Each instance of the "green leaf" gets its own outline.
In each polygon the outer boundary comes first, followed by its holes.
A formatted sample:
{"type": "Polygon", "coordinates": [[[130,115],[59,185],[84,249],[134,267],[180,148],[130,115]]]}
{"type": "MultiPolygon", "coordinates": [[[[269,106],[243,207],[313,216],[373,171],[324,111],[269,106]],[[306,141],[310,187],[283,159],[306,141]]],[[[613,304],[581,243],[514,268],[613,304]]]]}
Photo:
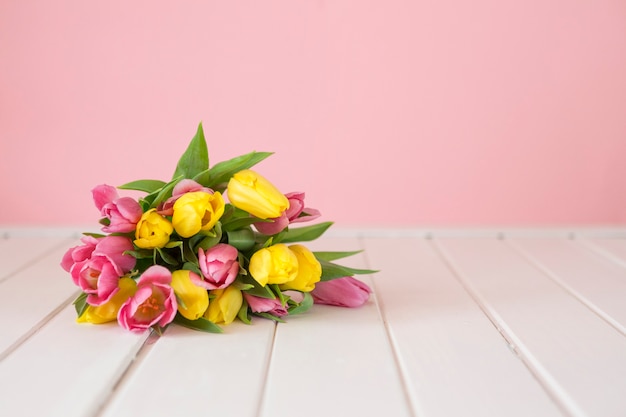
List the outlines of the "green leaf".
{"type": "Polygon", "coordinates": [[[313,298],[310,293],[306,292],[304,293],[303,294],[304,298],[303,299],[299,304],[294,307],[289,309],[289,314],[291,315],[300,314],[305,312],[309,310],[312,306],[314,302],[313,298]]]}
{"type": "Polygon", "coordinates": [[[319,259],[322,269],[321,281],[326,281],[338,278],[360,274],[369,274],[378,272],[377,270],[361,269],[352,268],[340,265],[330,262],[319,259]]]}
{"type": "Polygon", "coordinates": [[[192,179],[209,168],[209,159],[207,146],[202,126],[200,122],[196,134],[192,139],[186,150],[180,158],[172,178],[182,177],[185,178],[192,179]]]}
{"type": "Polygon", "coordinates": [[[254,232],[248,228],[247,229],[235,230],[227,232],[228,239],[228,243],[236,248],[241,251],[245,251],[252,248],[256,244],[254,232]]]}
{"type": "Polygon", "coordinates": [[[331,261],[355,255],[362,252],[362,250],[355,251],[347,251],[343,252],[335,251],[317,251],[313,252],[315,256],[318,260],[331,261]]]}
{"type": "Polygon", "coordinates": [[[322,235],[334,222],[325,222],[317,224],[287,230],[278,235],[274,243],[287,243],[307,241],[311,241],[316,239],[322,235]]]}
{"type": "Polygon", "coordinates": [[[202,276],[202,273],[198,265],[194,264],[190,262],[185,262],[182,267],[182,269],[191,271],[199,275],[200,276],[202,276]]]}
{"type": "Polygon", "coordinates": [[[155,192],[167,184],[159,180],[146,179],[144,180],[139,180],[130,182],[117,187],[117,188],[121,189],[143,191],[149,193],[155,192]]]}
{"type": "Polygon", "coordinates": [[[276,295],[272,291],[269,286],[262,287],[254,278],[249,275],[240,274],[237,279],[242,283],[252,285],[252,288],[245,290],[245,292],[251,295],[257,296],[262,298],[275,299],[276,295]]]}
{"type": "Polygon", "coordinates": [[[123,254],[126,255],[130,255],[139,260],[139,259],[143,259],[152,258],[153,256],[153,252],[152,250],[144,249],[140,249],[138,250],[134,250],[124,251],[123,254]]]}
{"type": "Polygon", "coordinates": [[[253,315],[262,317],[268,319],[278,322],[283,323],[285,323],[285,321],[279,317],[273,315],[266,312],[260,312],[256,313],[253,313],[253,315]]]}
{"type": "Polygon", "coordinates": [[[255,223],[259,222],[263,222],[265,221],[254,217],[249,216],[244,218],[234,218],[228,219],[228,221],[223,224],[223,229],[226,231],[232,231],[245,228],[255,223]]]}
{"type": "Polygon", "coordinates": [[[88,308],[89,304],[88,305],[86,301],[87,297],[87,293],[82,293],[77,297],[73,303],[74,306],[78,317],[82,316],[86,309],[88,308]]]}
{"type": "Polygon", "coordinates": [[[185,327],[192,329],[206,332],[211,333],[223,333],[223,329],[216,324],[202,317],[198,319],[194,320],[190,320],[177,313],[173,321],[173,322],[185,327]]]}
{"type": "Polygon", "coordinates": [[[274,153],[271,152],[252,152],[224,161],[218,163],[209,169],[209,181],[201,184],[221,192],[226,188],[224,184],[228,182],[232,176],[239,171],[251,168],[274,153]]]}
{"type": "Polygon", "coordinates": [[[173,265],[173,266],[178,265],[179,262],[178,259],[166,251],[160,248],[156,248],[156,249],[160,256],[166,264],[173,265]]]}
{"type": "Polygon", "coordinates": [[[161,203],[168,199],[172,194],[173,189],[176,185],[183,177],[178,177],[168,183],[162,188],[158,192],[154,197],[151,202],[151,207],[155,208],[161,203]]]}
{"type": "Polygon", "coordinates": [[[183,245],[183,259],[184,261],[192,263],[198,265],[198,258],[195,251],[194,250],[191,246],[191,241],[187,240],[187,244],[183,245]]]}
{"type": "Polygon", "coordinates": [[[85,233],[81,233],[85,236],[88,236],[96,238],[101,238],[106,236],[105,234],[95,233],[87,232],[83,232],[85,233]]]}
{"type": "Polygon", "coordinates": [[[282,306],[283,305],[284,306],[287,302],[287,298],[282,292],[277,284],[270,284],[270,287],[276,295],[282,306]]]}
{"type": "Polygon", "coordinates": [[[202,184],[209,183],[210,179],[210,171],[207,167],[207,169],[199,173],[192,178],[195,181],[200,184],[202,184]]]}
{"type": "Polygon", "coordinates": [[[240,320],[246,324],[251,324],[251,320],[248,308],[248,304],[245,299],[244,299],[241,306],[237,316],[240,320]]]}

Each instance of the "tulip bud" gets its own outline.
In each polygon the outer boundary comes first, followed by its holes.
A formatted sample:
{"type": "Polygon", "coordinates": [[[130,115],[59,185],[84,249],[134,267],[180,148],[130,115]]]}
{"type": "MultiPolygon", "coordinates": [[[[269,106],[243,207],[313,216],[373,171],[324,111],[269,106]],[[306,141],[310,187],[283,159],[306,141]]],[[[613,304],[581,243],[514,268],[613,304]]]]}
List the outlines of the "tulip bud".
{"type": "Polygon", "coordinates": [[[243,301],[242,292],[233,286],[230,286],[224,289],[220,289],[212,290],[210,293],[216,297],[210,301],[209,307],[204,315],[208,320],[216,324],[222,324],[226,325],[232,323],[236,317],[242,305],[243,301]]]}
{"type": "Polygon", "coordinates": [[[305,292],[310,292],[315,288],[315,284],[320,281],[322,270],[321,265],[312,252],[307,248],[305,246],[296,244],[288,247],[293,252],[298,260],[298,271],[296,277],[291,281],[279,286],[283,290],[295,290],[305,292]]]}
{"type": "Polygon", "coordinates": [[[177,298],[180,302],[178,304],[178,311],[181,315],[190,320],[195,320],[202,316],[206,311],[209,305],[209,299],[207,290],[196,284],[201,278],[193,272],[186,270],[177,270],[172,273],[172,279],[171,286],[175,293],[177,298]]]}
{"type": "Polygon", "coordinates": [[[263,286],[267,284],[283,284],[295,279],[298,272],[298,259],[294,253],[284,244],[277,244],[259,250],[252,255],[249,265],[249,272],[256,281],[263,286]]]}
{"type": "Polygon", "coordinates": [[[318,283],[315,288],[311,293],[316,304],[325,304],[344,307],[358,307],[365,303],[369,298],[371,291],[368,285],[350,276],[335,279],[318,283]]]}
{"type": "Polygon", "coordinates": [[[228,197],[231,203],[236,207],[243,210],[260,219],[277,218],[289,207],[289,201],[279,190],[266,179],[257,173],[251,170],[242,170],[232,176],[228,184],[227,191],[228,197]]]}
{"type": "Polygon", "coordinates": [[[186,193],[179,197],[174,204],[172,222],[174,228],[179,235],[186,238],[190,237],[201,231],[208,231],[212,229],[224,213],[225,204],[220,192],[211,193],[200,191],[186,193]]]}
{"type": "Polygon", "coordinates": [[[145,249],[162,248],[169,242],[170,235],[173,231],[172,224],[165,218],[156,212],[156,209],[150,209],[143,214],[139,222],[138,222],[135,234],[136,239],[134,242],[137,247],[145,249]]]}

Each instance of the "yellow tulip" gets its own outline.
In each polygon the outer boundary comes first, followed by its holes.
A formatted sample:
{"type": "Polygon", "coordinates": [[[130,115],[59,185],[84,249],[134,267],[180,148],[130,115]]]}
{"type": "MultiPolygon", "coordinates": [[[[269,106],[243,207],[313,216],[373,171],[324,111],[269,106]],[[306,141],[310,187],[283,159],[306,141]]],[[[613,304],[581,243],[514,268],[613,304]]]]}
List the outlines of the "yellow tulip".
{"type": "Polygon", "coordinates": [[[150,209],[143,214],[137,225],[135,235],[136,239],[134,242],[137,247],[145,249],[162,248],[169,242],[170,236],[173,231],[173,227],[169,220],[157,213],[155,209],[150,209]]]}
{"type": "Polygon", "coordinates": [[[203,316],[209,305],[209,299],[207,290],[193,283],[191,279],[193,275],[200,281],[199,276],[193,272],[186,270],[177,270],[172,273],[172,279],[171,286],[180,302],[178,304],[178,311],[186,318],[190,320],[195,320],[203,316]]]}
{"type": "Polygon", "coordinates": [[[243,210],[260,219],[276,218],[281,216],[284,211],[289,207],[289,201],[277,188],[266,179],[257,173],[251,170],[242,170],[232,176],[228,184],[227,190],[229,201],[236,207],[243,210]]]}
{"type": "Polygon", "coordinates": [[[225,204],[222,196],[219,192],[211,193],[200,191],[185,193],[174,202],[172,222],[174,228],[179,235],[186,238],[190,237],[201,231],[207,231],[211,230],[224,213],[225,204]]]}
{"type": "Polygon", "coordinates": [[[107,302],[99,306],[93,306],[89,305],[82,315],[76,319],[78,323],[85,323],[100,324],[116,320],[119,309],[136,291],[137,284],[132,278],[122,277],[118,283],[119,291],[107,302]]]}
{"type": "Polygon", "coordinates": [[[231,285],[224,289],[211,290],[211,294],[216,296],[211,301],[204,317],[216,324],[222,324],[226,325],[232,323],[237,316],[243,302],[243,297],[240,290],[231,285]]]}
{"type": "Polygon", "coordinates": [[[294,253],[284,244],[277,244],[259,250],[252,255],[249,265],[249,272],[256,281],[263,286],[267,284],[283,284],[291,281],[296,278],[298,271],[298,259],[294,253]]]}
{"type": "Polygon", "coordinates": [[[315,288],[315,284],[320,281],[322,270],[320,262],[316,259],[314,255],[309,249],[302,245],[295,244],[288,247],[294,253],[298,260],[298,272],[295,279],[280,286],[281,290],[295,290],[305,292],[310,292],[315,288]]]}

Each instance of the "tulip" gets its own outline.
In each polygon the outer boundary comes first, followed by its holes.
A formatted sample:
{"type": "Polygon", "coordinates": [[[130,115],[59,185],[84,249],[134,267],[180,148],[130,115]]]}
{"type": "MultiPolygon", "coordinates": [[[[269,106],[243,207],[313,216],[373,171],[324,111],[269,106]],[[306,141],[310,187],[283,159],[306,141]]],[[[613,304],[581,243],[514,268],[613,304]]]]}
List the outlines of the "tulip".
{"type": "Polygon", "coordinates": [[[273,315],[278,317],[282,317],[288,315],[288,312],[284,305],[277,299],[270,299],[251,295],[243,291],[243,295],[249,306],[252,312],[259,313],[265,312],[273,315]]]}
{"type": "Polygon", "coordinates": [[[275,218],[268,222],[260,222],[254,223],[255,228],[261,233],[268,235],[273,235],[278,233],[285,229],[289,224],[313,220],[319,217],[320,213],[318,210],[304,207],[304,198],[305,194],[300,192],[293,192],[285,194],[285,196],[289,203],[289,208],[279,217],[275,218]]]}
{"type": "Polygon", "coordinates": [[[227,187],[227,192],[230,202],[236,207],[243,210],[260,219],[268,219],[280,217],[285,210],[289,207],[289,201],[279,190],[266,179],[252,170],[242,170],[232,176],[227,187]]]}
{"type": "Polygon", "coordinates": [[[267,284],[283,284],[295,279],[298,272],[298,259],[294,253],[284,244],[277,244],[259,250],[252,255],[249,265],[249,271],[254,279],[263,286],[267,284]]]}
{"type": "Polygon", "coordinates": [[[288,247],[295,255],[298,261],[298,271],[296,277],[292,280],[280,286],[281,290],[295,290],[305,292],[310,292],[315,288],[315,284],[320,281],[322,270],[320,262],[315,257],[311,251],[303,245],[296,244],[288,247]]]}
{"type": "Polygon", "coordinates": [[[170,323],[175,317],[177,309],[177,303],[175,294],[171,286],[172,276],[171,272],[165,267],[158,265],[154,265],[145,270],[137,282],[137,287],[136,291],[120,308],[118,314],[118,322],[125,329],[136,332],[141,332],[155,325],[163,327],[170,323]]]}
{"type": "Polygon", "coordinates": [[[186,193],[179,197],[174,204],[172,222],[174,228],[179,235],[186,238],[190,237],[201,231],[208,231],[212,229],[224,212],[225,204],[220,192],[210,193],[199,191],[186,193]]]}
{"type": "Polygon", "coordinates": [[[133,269],[136,263],[136,258],[130,255],[123,253],[133,249],[131,241],[129,238],[122,236],[105,236],[99,240],[91,256],[104,256],[111,261],[119,275],[121,276],[133,269]]]}
{"type": "Polygon", "coordinates": [[[77,318],[77,322],[84,323],[100,324],[116,320],[120,307],[135,293],[137,285],[133,279],[127,277],[123,277],[118,280],[118,286],[119,290],[113,295],[109,301],[99,306],[88,305],[85,311],[81,316],[77,318]]]}
{"type": "MultiPolygon", "coordinates": [[[[101,239],[85,239],[88,243],[85,248],[73,250],[72,254],[81,257],[90,251],[89,257],[77,262],[70,266],[70,273],[75,284],[79,286],[88,296],[87,301],[90,305],[99,306],[109,301],[118,290],[118,279],[133,269],[137,259],[123,252],[134,249],[130,239],[122,236],[107,236],[101,239]],[[96,244],[91,251],[94,240],[96,244]]],[[[66,253],[64,258],[65,266],[69,264],[66,253]]]]}
{"type": "Polygon", "coordinates": [[[226,325],[232,323],[238,314],[243,302],[242,292],[234,286],[230,286],[224,289],[211,290],[211,294],[215,296],[211,301],[204,317],[216,324],[222,324],[226,325]]]}
{"type": "Polygon", "coordinates": [[[327,281],[319,282],[311,293],[315,303],[346,307],[357,307],[362,305],[368,300],[371,289],[364,283],[351,277],[344,277],[327,281]]]}
{"type": "Polygon", "coordinates": [[[190,179],[182,179],[175,185],[172,191],[172,197],[171,197],[159,206],[158,210],[159,214],[171,216],[173,213],[173,206],[176,201],[181,196],[186,193],[191,192],[201,191],[209,193],[214,193],[211,189],[203,186],[195,181],[190,179]]]}
{"type": "Polygon", "coordinates": [[[197,285],[200,285],[208,290],[221,289],[230,285],[235,279],[239,273],[238,250],[231,245],[220,243],[210,248],[205,251],[199,247],[198,254],[199,265],[204,279],[197,285]]]}
{"type": "Polygon", "coordinates": [[[135,235],[136,239],[134,242],[137,247],[145,249],[162,248],[169,242],[170,236],[174,230],[171,223],[167,219],[156,212],[156,209],[150,209],[143,214],[137,225],[135,235]]]}
{"type": "Polygon", "coordinates": [[[81,239],[82,245],[72,247],[66,251],[61,262],[61,266],[66,272],[70,272],[77,263],[81,263],[89,259],[99,240],[97,238],[90,236],[83,236],[81,239]]]}
{"type": "Polygon", "coordinates": [[[129,197],[125,197],[119,198],[115,188],[108,185],[99,185],[92,190],[92,194],[97,208],[100,210],[102,217],[109,219],[109,224],[103,227],[102,230],[107,233],[127,233],[135,230],[136,226],[142,215],[142,210],[138,202],[129,197]]]}
{"type": "Polygon", "coordinates": [[[201,317],[206,311],[209,305],[208,291],[197,284],[202,280],[196,273],[186,270],[177,270],[172,273],[172,281],[171,285],[176,295],[178,302],[178,311],[186,318],[190,320],[195,320],[201,317]]]}
{"type": "Polygon", "coordinates": [[[313,220],[317,218],[321,215],[319,211],[315,209],[311,208],[304,207],[304,203],[305,193],[301,192],[293,192],[285,194],[289,201],[290,207],[287,209],[286,214],[290,223],[302,222],[307,221],[313,220]]]}

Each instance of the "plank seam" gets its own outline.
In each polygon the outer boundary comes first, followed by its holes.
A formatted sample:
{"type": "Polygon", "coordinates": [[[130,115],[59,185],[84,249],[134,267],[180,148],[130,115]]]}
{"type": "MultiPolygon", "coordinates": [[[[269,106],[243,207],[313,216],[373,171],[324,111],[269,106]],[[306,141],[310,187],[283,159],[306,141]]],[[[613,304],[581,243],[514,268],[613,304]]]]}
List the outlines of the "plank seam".
{"type": "Polygon", "coordinates": [[[593,313],[604,321],[621,334],[626,336],[626,329],[616,320],[591,301],[586,298],[582,294],[562,280],[557,274],[544,265],[531,254],[514,242],[510,240],[506,240],[505,243],[526,260],[534,267],[546,276],[566,292],[573,297],[593,313]]]}
{"type": "Polygon", "coordinates": [[[75,292],[58,306],[45,316],[12,344],[7,347],[4,351],[0,353],[0,363],[3,361],[31,338],[42,328],[63,310],[72,303],[79,293],[80,292],[75,292]]]}
{"type": "Polygon", "coordinates": [[[520,341],[516,342],[513,332],[505,329],[507,323],[497,317],[497,313],[472,285],[455,264],[452,258],[438,242],[433,240],[431,244],[446,266],[451,272],[455,278],[474,301],[503,338],[511,351],[527,369],[540,386],[542,387],[550,399],[554,402],[558,409],[566,415],[574,417],[585,417],[584,413],[575,407],[570,405],[571,401],[567,401],[568,395],[560,388],[556,382],[550,382],[552,379],[549,374],[542,372],[539,366],[536,366],[531,359],[530,355],[523,354],[526,349],[521,349],[517,346],[525,346],[520,341]]]}
{"type": "Polygon", "coordinates": [[[580,239],[576,239],[576,242],[580,244],[601,257],[619,265],[621,267],[626,268],[626,262],[620,257],[615,254],[609,250],[604,248],[596,243],[584,238],[580,239]]]}
{"type": "Polygon", "coordinates": [[[274,327],[272,336],[266,359],[266,363],[261,380],[263,385],[263,387],[260,393],[257,406],[257,412],[256,416],[260,417],[265,414],[264,410],[268,387],[268,383],[272,360],[275,354],[274,349],[275,351],[278,323],[274,321],[274,327]]]}
{"type": "MultiPolygon", "coordinates": [[[[30,260],[21,265],[18,266],[13,270],[9,272],[5,275],[0,277],[0,284],[10,279],[31,266],[43,261],[50,255],[56,251],[61,247],[66,246],[70,243],[75,241],[75,239],[65,239],[57,244],[52,246],[46,250],[41,253],[34,256],[35,260],[30,260]]],[[[61,259],[59,259],[58,263],[60,266],[61,259]]]]}
{"type": "MultiPolygon", "coordinates": [[[[384,331],[391,350],[395,367],[400,378],[403,394],[408,405],[409,412],[412,417],[416,417],[420,414],[417,411],[419,407],[409,391],[410,379],[405,371],[400,358],[398,345],[394,338],[384,311],[384,303],[377,296],[376,278],[372,277],[371,282],[373,289],[372,294],[379,315],[383,324],[384,331]]],[[[363,253],[365,259],[366,267],[371,269],[371,262],[367,255],[368,253],[366,249],[363,253]]],[[[359,240],[361,248],[365,248],[366,245],[362,237],[357,240],[359,240]]]]}
{"type": "Polygon", "coordinates": [[[98,417],[103,415],[111,401],[117,393],[119,388],[125,383],[134,370],[140,366],[159,339],[161,337],[153,330],[151,330],[147,337],[146,337],[125,367],[116,379],[114,380],[110,390],[101,398],[101,402],[97,406],[92,415],[94,417],[98,417]]]}

